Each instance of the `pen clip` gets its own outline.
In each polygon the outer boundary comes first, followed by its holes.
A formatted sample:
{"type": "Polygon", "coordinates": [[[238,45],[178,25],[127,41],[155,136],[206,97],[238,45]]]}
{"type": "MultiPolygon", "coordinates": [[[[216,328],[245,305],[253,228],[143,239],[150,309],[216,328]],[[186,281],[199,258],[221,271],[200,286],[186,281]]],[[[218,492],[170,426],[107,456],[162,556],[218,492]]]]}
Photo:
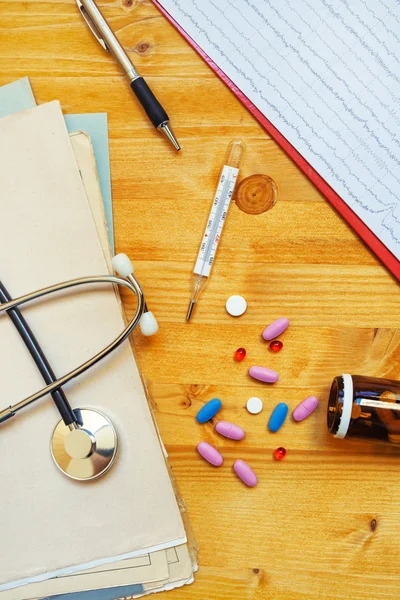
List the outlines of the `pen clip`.
{"type": "Polygon", "coordinates": [[[81,13],[82,17],[83,17],[94,36],[103,48],[105,50],[108,52],[110,51],[108,47],[97,28],[90,17],[81,1],[80,0],[76,0],[76,3],[81,13]]]}

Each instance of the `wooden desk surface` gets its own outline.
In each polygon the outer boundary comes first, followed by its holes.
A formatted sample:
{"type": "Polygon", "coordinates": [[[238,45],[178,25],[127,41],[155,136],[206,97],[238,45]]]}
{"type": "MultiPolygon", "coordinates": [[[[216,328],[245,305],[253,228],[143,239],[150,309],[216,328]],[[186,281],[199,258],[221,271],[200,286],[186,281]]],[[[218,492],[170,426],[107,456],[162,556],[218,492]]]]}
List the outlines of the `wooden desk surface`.
{"type": "Polygon", "coordinates": [[[0,0],[0,85],[28,74],[38,103],[59,99],[65,113],[107,111],[109,119],[110,147],[117,250],[131,255],[152,309],[160,322],[160,334],[152,340],[136,337],[140,365],[149,384],[163,438],[200,547],[200,569],[193,586],[158,596],[160,600],[334,599],[394,599],[399,597],[400,515],[400,452],[332,440],[325,429],[327,393],[333,376],[346,372],[395,378],[400,376],[400,308],[398,284],[237,100],[147,0],[101,0],[100,5],[125,47],[167,108],[183,150],[178,156],[155,132],[143,116],[122,74],[93,38],[79,16],[74,0],[21,1],[0,0]],[[226,146],[234,137],[241,137],[249,147],[241,176],[264,172],[275,179],[279,187],[279,201],[271,211],[257,217],[244,214],[233,204],[210,283],[189,326],[184,321],[189,295],[189,278],[226,146]],[[200,427],[193,418],[204,402],[217,395],[223,402],[222,418],[241,424],[248,434],[240,445],[216,436],[211,423],[200,427]],[[283,400],[292,409],[309,394],[316,394],[322,402],[317,414],[300,425],[289,420],[275,436],[265,430],[271,407],[283,400]],[[259,337],[264,326],[281,315],[291,319],[291,328],[283,335],[284,350],[273,356],[259,337]],[[195,446],[202,439],[218,445],[226,461],[221,469],[211,468],[196,455],[195,446]],[[259,476],[258,488],[246,489],[230,469],[236,457],[249,461],[259,476]],[[271,388],[250,380],[246,369],[253,364],[267,365],[279,371],[280,381],[271,388]],[[224,302],[233,293],[243,294],[249,303],[247,313],[236,321],[225,313],[224,302]],[[258,416],[249,416],[243,406],[253,394],[262,397],[266,409],[258,416]],[[272,459],[272,451],[281,444],[289,450],[286,459],[279,464],[272,459]],[[248,358],[241,364],[234,363],[233,352],[239,345],[247,348],[248,358]]]}

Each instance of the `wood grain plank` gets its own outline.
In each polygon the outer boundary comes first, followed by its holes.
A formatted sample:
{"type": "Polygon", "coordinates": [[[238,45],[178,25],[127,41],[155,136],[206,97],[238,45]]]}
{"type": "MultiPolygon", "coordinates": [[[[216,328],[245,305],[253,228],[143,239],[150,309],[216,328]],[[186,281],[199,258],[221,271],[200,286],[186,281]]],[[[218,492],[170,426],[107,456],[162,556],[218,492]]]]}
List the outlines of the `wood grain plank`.
{"type": "MultiPolygon", "coordinates": [[[[349,227],[338,219],[336,214],[326,203],[302,202],[298,200],[285,202],[281,199],[273,209],[261,215],[246,215],[233,204],[230,209],[217,257],[215,271],[223,263],[230,260],[251,264],[255,262],[272,264],[377,265],[376,259],[371,252],[362,245],[354,232],[349,232],[349,227]],[[295,223],[296,235],[292,234],[295,223]],[[315,252],[310,252],[311,246],[315,252]]],[[[177,198],[182,197],[183,201],[175,202],[164,196],[157,203],[157,210],[144,212],[133,244],[129,244],[134,260],[146,261],[151,253],[152,260],[168,262],[168,255],[179,261],[194,263],[208,216],[213,194],[201,200],[194,190],[188,194],[177,186],[177,198]]],[[[130,215],[140,212],[147,200],[144,196],[132,198],[127,194],[121,208],[115,215],[116,230],[129,219],[130,215]]]]}
{"type": "Polygon", "coordinates": [[[180,325],[176,324],[174,328],[165,328],[158,337],[153,350],[157,350],[158,360],[154,362],[154,356],[147,351],[153,341],[145,340],[138,335],[135,339],[143,370],[148,378],[163,383],[171,383],[177,380],[186,384],[205,384],[210,379],[214,385],[229,385],[233,380],[238,388],[245,387],[265,390],[271,388],[268,384],[262,386],[247,375],[247,368],[252,365],[266,366],[279,372],[280,376],[277,386],[285,388],[293,386],[307,388],[313,385],[320,386],[330,382],[333,376],[343,369],[347,372],[357,372],[360,366],[369,371],[377,365],[381,375],[395,375],[400,358],[398,350],[385,354],[385,360],[374,362],[369,359],[369,347],[373,341],[374,329],[351,328],[343,329],[310,327],[292,327],[285,338],[285,349],[276,355],[269,351],[266,343],[260,340],[260,329],[255,326],[245,328],[229,327],[223,328],[219,325],[203,325],[195,327],[186,324],[180,325]],[[237,363],[233,359],[233,354],[237,347],[243,345],[243,338],[249,341],[245,345],[248,354],[245,361],[237,363]],[[179,349],[176,354],[174,348],[179,349]]]}
{"type": "MultiPolygon", "coordinates": [[[[216,324],[226,324],[225,334],[231,336],[250,325],[258,324],[258,329],[254,330],[253,337],[236,337],[242,346],[248,338],[250,343],[258,339],[264,327],[278,317],[287,316],[295,326],[336,327],[337,336],[341,335],[340,328],[399,327],[400,309],[398,299],[398,286],[393,279],[381,266],[333,265],[321,265],[263,264],[255,254],[247,263],[222,261],[223,239],[210,281],[199,301],[192,323],[186,325],[184,321],[190,296],[189,284],[193,263],[154,261],[134,261],[150,304],[158,314],[161,322],[176,323],[185,342],[183,346],[191,347],[192,328],[199,338],[208,334],[199,334],[199,326],[205,326],[213,335],[216,324]],[[244,316],[237,320],[226,313],[225,303],[230,294],[244,294],[248,303],[248,308],[244,316]]],[[[135,259],[134,246],[127,241],[123,249],[135,259]]],[[[132,299],[126,298],[126,306],[132,310],[132,299]]],[[[307,345],[307,336],[302,336],[303,341],[307,345]]],[[[177,338],[178,332],[172,334],[177,338]]]]}
{"type": "MultiPolygon", "coordinates": [[[[333,440],[325,428],[325,414],[331,379],[344,371],[397,378],[400,371],[400,317],[399,286],[300,171],[148,0],[102,0],[98,3],[137,66],[167,108],[183,150],[178,156],[164,143],[145,118],[119,68],[91,37],[72,0],[0,0],[0,85],[29,74],[38,103],[59,99],[64,112],[108,112],[117,250],[130,253],[149,302],[161,325],[158,336],[148,340],[135,333],[134,343],[157,420],[180,491],[184,497],[200,549],[200,570],[193,586],[159,595],[159,599],[211,600],[394,600],[398,598],[400,537],[398,485],[399,452],[381,445],[333,440]],[[189,279],[227,142],[241,137],[248,146],[240,177],[262,172],[276,179],[280,197],[274,209],[260,216],[248,216],[232,205],[211,280],[200,301],[191,324],[183,322],[189,298],[189,279]],[[291,410],[308,394],[318,395],[321,404],[311,419],[297,425],[289,418],[277,435],[267,432],[267,420],[274,404],[285,400],[291,410]],[[259,336],[267,323],[284,314],[292,320],[281,353],[273,356],[259,336]],[[238,445],[215,434],[214,425],[220,417],[243,425],[247,436],[238,445]],[[231,470],[236,458],[247,459],[259,476],[258,488],[246,489],[231,470]],[[221,469],[212,468],[196,454],[195,445],[203,439],[219,447],[225,459],[221,469]],[[247,368],[256,363],[276,368],[281,380],[271,387],[249,379],[247,368]],[[194,416],[207,399],[217,396],[223,401],[223,410],[209,423],[200,427],[194,416]],[[231,293],[242,293],[248,301],[247,313],[237,321],[225,313],[224,304],[231,293]],[[249,415],[243,406],[251,394],[262,397],[265,409],[258,416],[249,415]],[[285,460],[277,464],[271,453],[280,444],[289,450],[285,460]],[[243,345],[249,354],[243,364],[234,363],[233,351],[243,345]]],[[[123,295],[128,316],[134,308],[131,299],[123,295]]]]}

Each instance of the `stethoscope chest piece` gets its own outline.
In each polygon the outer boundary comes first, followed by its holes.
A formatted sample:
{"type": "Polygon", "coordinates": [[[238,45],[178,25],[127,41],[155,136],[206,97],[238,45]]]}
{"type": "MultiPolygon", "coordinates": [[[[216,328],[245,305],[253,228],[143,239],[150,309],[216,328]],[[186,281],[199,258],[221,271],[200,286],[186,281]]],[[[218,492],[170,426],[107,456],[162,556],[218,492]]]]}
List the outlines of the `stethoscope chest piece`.
{"type": "Polygon", "coordinates": [[[71,428],[65,425],[62,419],[57,425],[54,430],[51,442],[51,453],[57,467],[66,475],[72,479],[86,481],[95,479],[106,473],[113,464],[117,453],[117,434],[111,422],[105,415],[94,409],[74,409],[80,427],[71,428]]]}

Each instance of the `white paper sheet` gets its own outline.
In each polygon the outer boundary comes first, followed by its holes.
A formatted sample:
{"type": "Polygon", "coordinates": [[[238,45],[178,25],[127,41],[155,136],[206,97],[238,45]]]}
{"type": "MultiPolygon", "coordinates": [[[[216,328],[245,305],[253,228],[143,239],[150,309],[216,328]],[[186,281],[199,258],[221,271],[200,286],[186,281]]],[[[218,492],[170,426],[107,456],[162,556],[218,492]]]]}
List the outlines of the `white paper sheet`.
{"type": "Polygon", "coordinates": [[[194,40],[307,160],[399,260],[400,258],[400,0],[285,0],[278,2],[271,0],[159,0],[161,4],[194,40]]]}

